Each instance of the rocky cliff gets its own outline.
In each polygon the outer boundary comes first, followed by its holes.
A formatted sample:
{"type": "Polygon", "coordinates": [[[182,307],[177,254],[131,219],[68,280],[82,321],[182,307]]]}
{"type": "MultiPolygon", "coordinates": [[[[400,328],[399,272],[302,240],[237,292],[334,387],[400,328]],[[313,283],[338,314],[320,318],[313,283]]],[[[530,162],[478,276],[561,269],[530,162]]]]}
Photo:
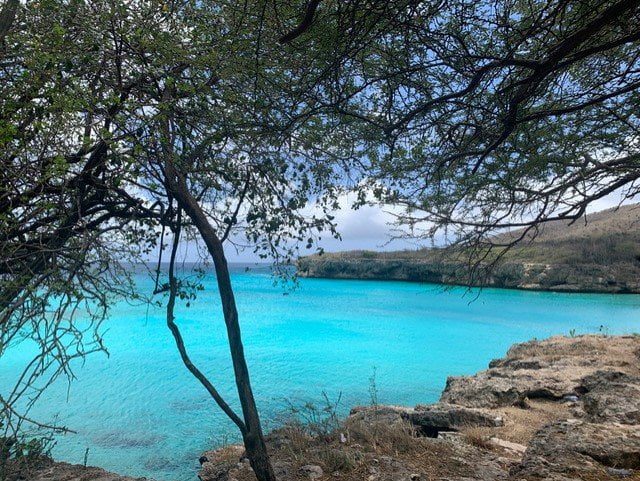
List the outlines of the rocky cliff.
{"type": "Polygon", "coordinates": [[[461,263],[422,260],[418,259],[395,259],[354,257],[331,257],[315,256],[298,259],[298,276],[305,277],[345,279],[369,279],[437,283],[451,285],[481,285],[492,287],[574,292],[631,293],[640,293],[640,262],[620,262],[608,265],[590,263],[569,265],[560,263],[556,264],[520,262],[506,262],[497,266],[489,276],[477,281],[471,280],[466,265],[461,263]]]}

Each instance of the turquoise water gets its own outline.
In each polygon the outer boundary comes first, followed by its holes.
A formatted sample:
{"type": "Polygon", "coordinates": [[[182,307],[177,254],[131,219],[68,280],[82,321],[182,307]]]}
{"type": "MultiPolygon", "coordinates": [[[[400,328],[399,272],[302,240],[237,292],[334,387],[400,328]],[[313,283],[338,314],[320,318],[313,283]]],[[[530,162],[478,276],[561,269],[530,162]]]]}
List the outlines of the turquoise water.
{"type": "MultiPolygon", "coordinates": [[[[445,292],[440,286],[397,282],[301,279],[299,288],[286,296],[267,273],[238,271],[233,274],[247,357],[258,403],[267,429],[280,423],[288,405],[321,400],[323,390],[332,401],[341,396],[340,411],[345,414],[352,405],[370,403],[369,380],[374,370],[379,402],[410,405],[436,401],[448,375],[469,374],[486,367],[490,359],[503,355],[511,343],[558,334],[598,332],[601,325],[611,334],[640,332],[640,295],[566,294],[486,289],[476,298],[460,287],[445,292]]],[[[87,447],[89,463],[123,474],[148,477],[160,480],[195,480],[201,451],[237,439],[235,430],[182,365],[166,325],[163,308],[116,304],[104,329],[110,356],[96,354],[76,369],[77,380],[69,386],[61,381],[49,389],[31,415],[40,419],[57,419],[78,433],[59,437],[53,454],[58,459],[81,464],[87,447]]],[[[176,315],[192,357],[233,405],[237,406],[224,328],[213,278],[207,277],[205,290],[190,308],[181,305],[176,315]]],[[[27,356],[22,347],[3,358],[0,368],[0,391],[27,356]]],[[[151,280],[139,277],[139,289],[145,292],[152,290],[151,280]]]]}

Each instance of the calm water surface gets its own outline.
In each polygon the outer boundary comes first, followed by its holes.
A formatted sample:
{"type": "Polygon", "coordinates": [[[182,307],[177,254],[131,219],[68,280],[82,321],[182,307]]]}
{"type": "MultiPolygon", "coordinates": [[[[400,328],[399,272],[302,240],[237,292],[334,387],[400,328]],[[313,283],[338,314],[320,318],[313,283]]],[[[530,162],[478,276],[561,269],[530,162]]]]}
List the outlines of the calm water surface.
{"type": "MultiPolygon", "coordinates": [[[[324,391],[331,400],[341,396],[340,413],[347,413],[351,405],[370,403],[369,384],[374,368],[379,402],[411,405],[436,401],[448,375],[469,374],[486,367],[489,360],[503,355],[511,343],[558,334],[598,332],[601,328],[612,334],[640,332],[640,295],[565,294],[486,289],[476,298],[460,288],[445,291],[439,286],[397,282],[302,279],[299,288],[286,296],[267,273],[236,271],[233,276],[247,357],[258,402],[267,429],[278,425],[288,405],[321,400],[324,391]]],[[[236,431],[183,366],[166,325],[163,309],[122,303],[115,306],[105,326],[105,340],[111,355],[95,355],[76,368],[77,380],[70,386],[60,381],[48,391],[32,414],[42,420],[55,418],[78,433],[59,437],[53,455],[61,460],[80,464],[88,447],[88,462],[122,474],[148,477],[159,480],[195,480],[201,451],[237,439],[236,431]]],[[[207,278],[205,290],[191,307],[181,306],[176,314],[190,354],[233,405],[237,406],[224,328],[213,278],[207,278]]],[[[29,353],[24,345],[3,358],[0,367],[0,391],[5,387],[29,353]]],[[[149,279],[139,276],[139,290],[150,293],[152,285],[149,279]]]]}

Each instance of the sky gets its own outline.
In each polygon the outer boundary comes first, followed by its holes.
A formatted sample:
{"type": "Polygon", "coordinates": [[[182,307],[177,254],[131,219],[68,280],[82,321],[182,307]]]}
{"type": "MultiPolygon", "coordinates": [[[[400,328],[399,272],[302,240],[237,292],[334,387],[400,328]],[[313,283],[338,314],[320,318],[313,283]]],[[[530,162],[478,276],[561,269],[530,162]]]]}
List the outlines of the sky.
{"type": "MultiPolygon", "coordinates": [[[[342,236],[342,240],[323,238],[319,244],[325,251],[330,252],[353,250],[368,250],[383,251],[408,249],[413,250],[431,245],[430,241],[423,241],[422,244],[405,239],[394,239],[397,235],[396,227],[392,226],[394,218],[393,213],[401,212],[399,208],[375,206],[366,206],[356,210],[349,209],[353,198],[344,195],[339,201],[341,208],[334,213],[338,229],[342,236]]],[[[618,206],[622,197],[622,191],[617,191],[592,203],[588,208],[587,212],[595,212],[618,206]]],[[[242,252],[237,252],[233,249],[229,249],[226,254],[230,262],[251,262],[258,261],[257,257],[249,250],[242,252]]],[[[300,254],[310,253],[314,251],[307,251],[300,254]]]]}
{"type": "MultiPolygon", "coordinates": [[[[351,250],[373,250],[377,251],[390,250],[414,249],[422,247],[415,242],[402,239],[393,239],[397,235],[392,224],[394,219],[393,212],[399,212],[399,208],[375,206],[364,206],[355,211],[350,207],[356,196],[344,195],[337,200],[341,207],[333,213],[337,226],[342,238],[340,241],[329,236],[323,236],[322,240],[310,250],[301,250],[301,255],[313,254],[318,245],[328,252],[351,250]]],[[[232,247],[226,251],[229,262],[252,262],[259,259],[248,249],[243,252],[237,252],[232,247]]]]}
{"type": "MultiPolygon", "coordinates": [[[[317,244],[327,252],[334,252],[352,250],[362,250],[385,251],[406,249],[411,250],[431,246],[431,241],[425,240],[420,243],[414,240],[398,239],[397,227],[393,225],[394,217],[393,213],[399,213],[401,208],[390,206],[380,206],[376,205],[360,207],[357,211],[350,208],[354,198],[350,195],[344,195],[339,199],[340,209],[334,212],[337,228],[342,236],[341,240],[325,237],[317,244]]],[[[225,251],[229,262],[242,263],[267,263],[269,260],[262,260],[249,249],[239,250],[228,244],[225,251]]],[[[622,197],[622,192],[618,191],[594,202],[588,207],[588,212],[595,212],[614,207],[620,204],[622,197]]],[[[187,262],[198,261],[198,253],[195,245],[190,242],[182,245],[178,258],[187,262]]],[[[311,250],[301,249],[300,255],[314,254],[316,246],[311,250]]],[[[150,259],[154,262],[158,253],[150,255],[150,259]]]]}

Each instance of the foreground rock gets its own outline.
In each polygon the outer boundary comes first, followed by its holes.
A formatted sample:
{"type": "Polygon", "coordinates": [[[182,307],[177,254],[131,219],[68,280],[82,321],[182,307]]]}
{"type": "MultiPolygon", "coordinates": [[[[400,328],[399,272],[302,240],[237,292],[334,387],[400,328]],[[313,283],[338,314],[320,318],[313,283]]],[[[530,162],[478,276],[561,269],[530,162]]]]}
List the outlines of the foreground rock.
{"type": "MultiPolygon", "coordinates": [[[[554,338],[512,346],[505,358],[492,361],[488,370],[469,377],[450,378],[439,403],[414,407],[388,406],[354,407],[340,431],[313,437],[300,426],[287,428],[270,435],[268,441],[279,480],[306,481],[340,478],[345,480],[388,481],[492,481],[496,480],[515,481],[602,481],[625,478],[640,480],[640,336],[617,337],[583,336],[576,338],[554,338]]],[[[202,481],[255,481],[255,476],[239,447],[206,457],[201,474],[202,481]]]]}
{"type": "Polygon", "coordinates": [[[415,428],[418,435],[434,438],[441,432],[454,431],[474,427],[498,427],[504,425],[502,417],[491,411],[443,403],[428,405],[418,405],[414,408],[391,406],[356,407],[351,410],[349,421],[361,421],[371,423],[389,423],[408,422],[415,428]]]}
{"type": "MultiPolygon", "coordinates": [[[[491,361],[489,369],[473,376],[450,378],[439,403],[412,407],[388,406],[355,407],[340,430],[320,436],[310,436],[303,426],[290,426],[268,436],[268,445],[279,481],[313,481],[334,479],[346,481],[540,481],[605,481],[619,479],[640,480],[640,336],[615,337],[582,336],[575,338],[554,338],[514,345],[505,358],[491,361]]],[[[201,475],[202,481],[256,481],[241,447],[206,456],[201,475]]]]}
{"type": "Polygon", "coordinates": [[[639,375],[637,351],[640,341],[631,337],[616,337],[584,336],[577,338],[554,337],[544,341],[533,341],[513,346],[508,352],[506,358],[492,361],[488,370],[480,372],[473,376],[449,377],[441,397],[442,402],[477,408],[493,408],[523,404],[526,399],[538,399],[561,400],[565,398],[572,399],[591,389],[584,386],[583,379],[598,371],[613,371],[634,376],[639,375]]]}
{"type": "Polygon", "coordinates": [[[640,425],[640,377],[628,375],[618,371],[599,371],[582,379],[582,386],[586,393],[583,398],[583,408],[589,419],[594,422],[613,422],[640,425]]]}
{"type": "Polygon", "coordinates": [[[610,468],[621,470],[621,474],[632,474],[634,469],[640,469],[640,428],[636,425],[589,423],[576,420],[567,420],[548,425],[541,429],[531,441],[521,463],[512,470],[511,474],[516,478],[557,480],[578,479],[588,476],[604,479],[614,473],[610,468]]]}

